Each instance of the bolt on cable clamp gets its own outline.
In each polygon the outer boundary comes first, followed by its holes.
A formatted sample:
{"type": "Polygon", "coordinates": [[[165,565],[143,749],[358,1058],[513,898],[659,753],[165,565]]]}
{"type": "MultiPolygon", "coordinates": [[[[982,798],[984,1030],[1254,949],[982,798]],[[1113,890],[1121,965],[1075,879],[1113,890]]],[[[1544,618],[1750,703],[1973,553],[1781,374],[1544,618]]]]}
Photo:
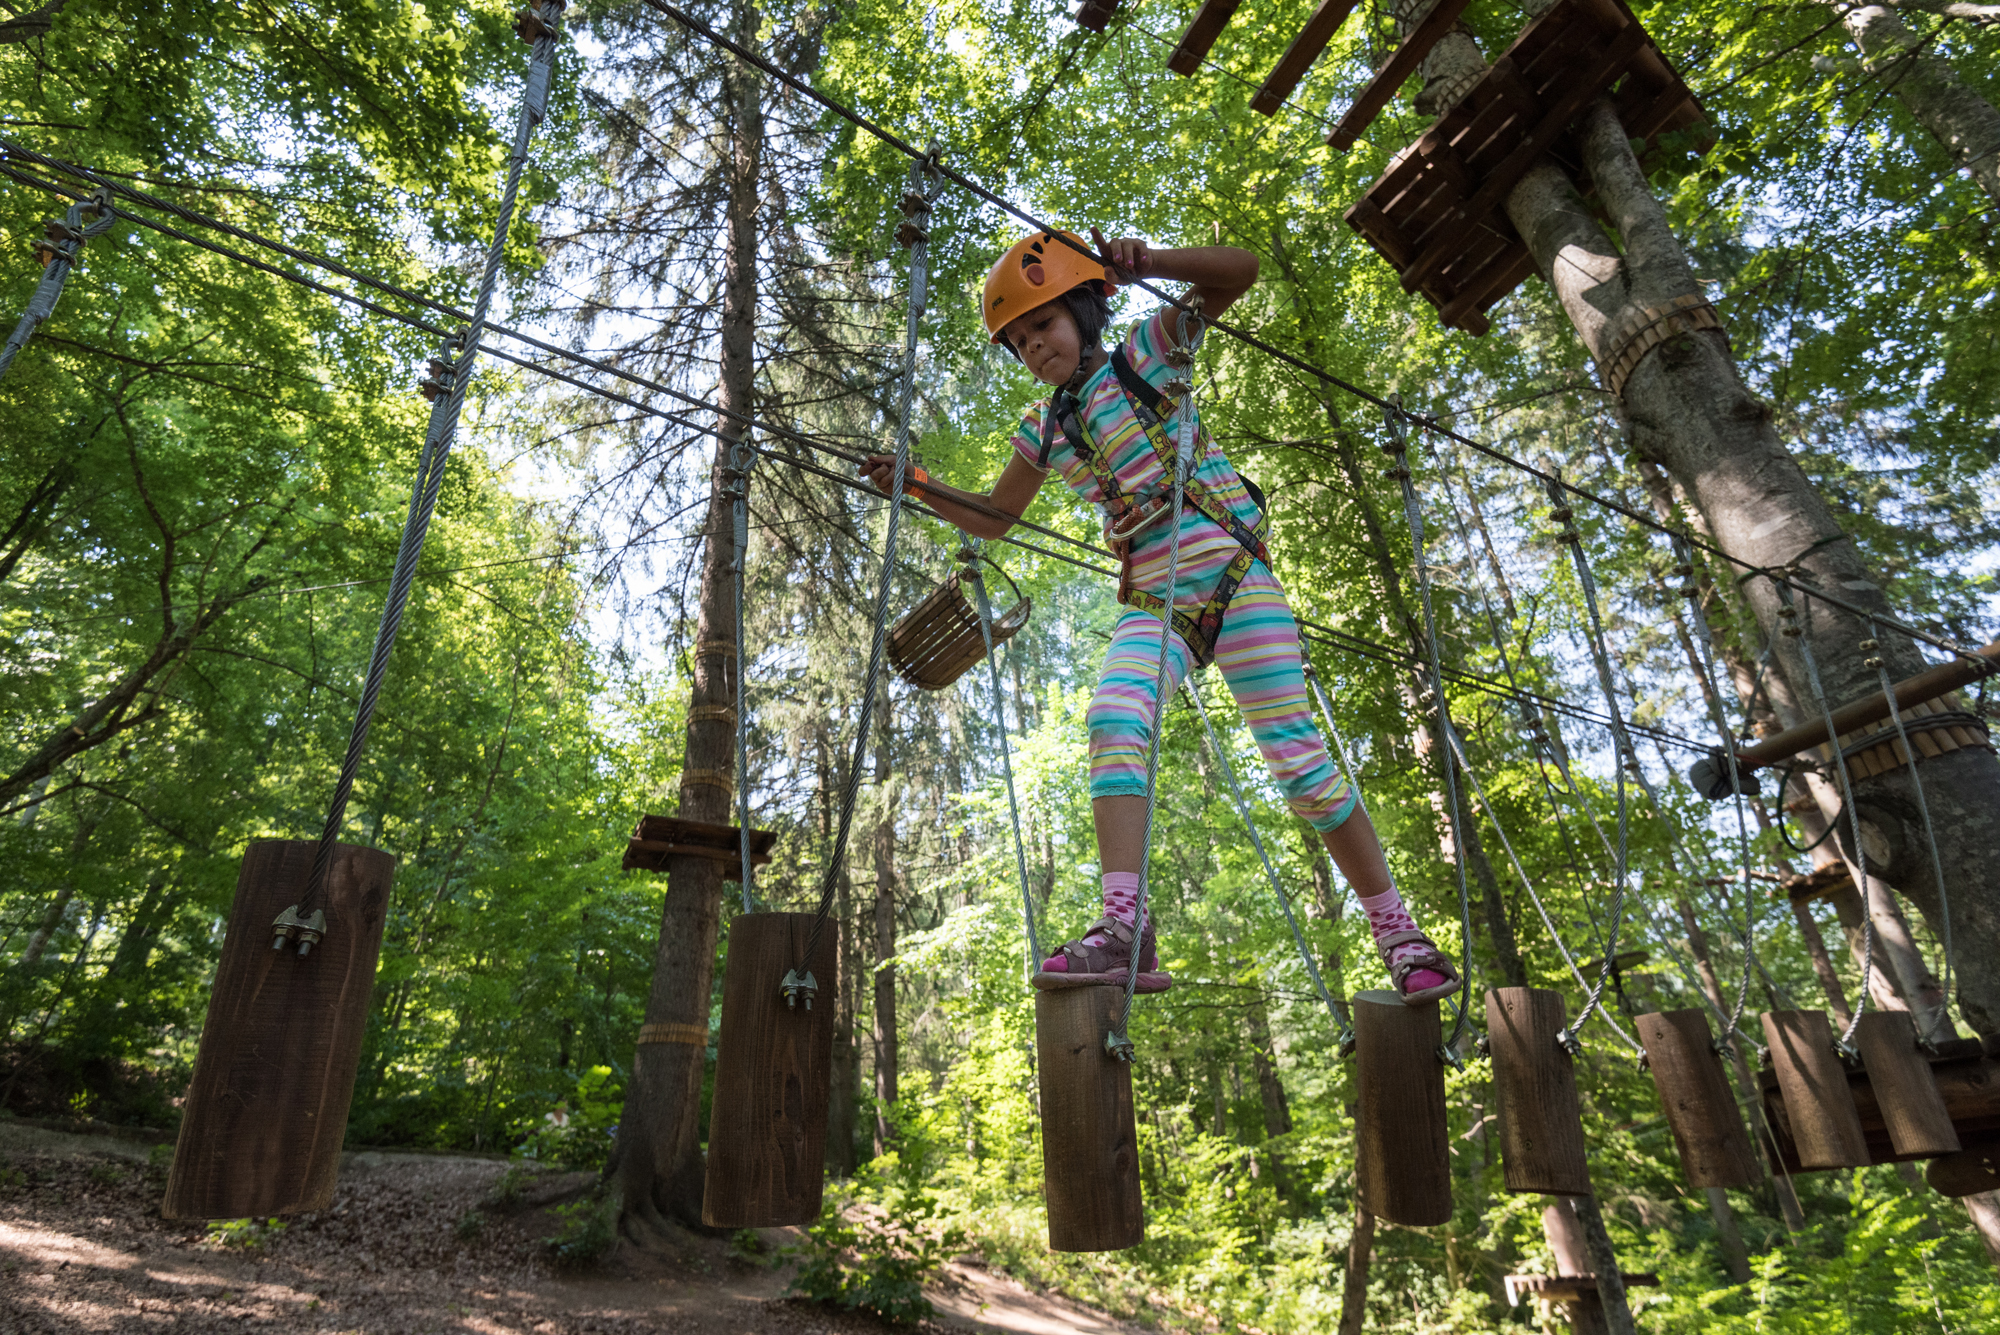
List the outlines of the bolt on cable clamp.
{"type": "Polygon", "coordinates": [[[1581,1057],[1585,1050],[1579,1034],[1572,1027],[1559,1030],[1555,1038],[1556,1045],[1563,1052],[1573,1058],[1581,1057]]]}
{"type": "Polygon", "coordinates": [[[531,45],[545,36],[555,38],[561,35],[560,24],[542,16],[544,8],[553,12],[552,17],[559,17],[565,6],[565,0],[542,0],[541,4],[528,7],[516,12],[514,30],[522,41],[531,45]]]}
{"type": "Polygon", "coordinates": [[[909,249],[919,243],[927,243],[930,239],[928,230],[913,220],[907,219],[898,226],[894,235],[898,244],[909,249]]]}
{"type": "Polygon", "coordinates": [[[273,950],[281,950],[289,942],[295,940],[299,943],[297,953],[302,957],[308,954],[312,946],[323,940],[326,928],[326,916],[323,909],[317,909],[307,918],[299,917],[299,905],[293,904],[280,913],[273,923],[274,938],[273,950]]]}
{"type": "Polygon", "coordinates": [[[1104,1044],[1107,1053],[1117,1060],[1130,1064],[1135,1058],[1135,1046],[1124,1033],[1114,1030],[1106,1033],[1104,1044]]]}
{"type": "Polygon", "coordinates": [[[788,1009],[795,1009],[801,999],[804,1003],[804,1009],[811,1012],[813,1000],[818,990],[818,984],[814,976],[809,970],[802,973],[797,968],[788,971],[781,983],[781,993],[785,999],[788,1009]]]}

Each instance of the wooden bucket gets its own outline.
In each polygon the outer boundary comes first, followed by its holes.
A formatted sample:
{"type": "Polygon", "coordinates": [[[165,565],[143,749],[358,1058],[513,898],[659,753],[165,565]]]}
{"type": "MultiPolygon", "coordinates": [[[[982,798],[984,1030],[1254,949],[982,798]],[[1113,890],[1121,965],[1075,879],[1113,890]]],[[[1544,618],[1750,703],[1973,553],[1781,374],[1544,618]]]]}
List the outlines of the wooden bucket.
{"type": "Polygon", "coordinates": [[[1118,1020],[1123,1001],[1122,989],[1111,985],[1036,992],[1037,1063],[1041,1103],[1049,1247],[1058,1252],[1118,1251],[1144,1241],[1145,1226],[1130,1065],[1107,1052],[1104,1039],[1118,1020]]]}
{"type": "Polygon", "coordinates": [[[1639,1015],[1636,1026],[1660,1100],[1690,1185],[1699,1188],[1742,1188],[1757,1182],[1759,1174],[1748,1137],[1714,1044],[1707,1016],[1700,1008],[1639,1015]]]}
{"type": "Polygon", "coordinates": [[[1791,1131],[1802,1165],[1808,1170],[1866,1166],[1871,1160],[1844,1064],[1833,1048],[1833,1033],[1824,1011],[1781,1011],[1763,1013],[1762,1020],[1770,1061],[1788,1112],[1791,1131]]]}
{"type": "Polygon", "coordinates": [[[1572,1056],[1556,1042],[1567,1021],[1562,996],[1553,990],[1511,986],[1487,991],[1486,1012],[1505,1186],[1510,1191],[1566,1196],[1590,1194],[1592,1189],[1572,1056]]]}
{"type": "Polygon", "coordinates": [[[1868,1011],[1861,1016],[1853,1037],[1893,1148],[1897,1156],[1931,1156],[1957,1153],[1962,1147],[1929,1062],[1918,1048],[1915,1028],[1907,1012],[1868,1011]]]}
{"type": "Polygon", "coordinates": [[[374,848],[337,844],[320,904],[326,914],[325,935],[307,956],[273,946],[273,920],[302,899],[317,847],[316,841],[270,840],[250,843],[243,860],[162,1208],[167,1219],[210,1219],[281,1215],[325,1209],[331,1202],[370,1005],[396,859],[374,848]]]}
{"type": "Polygon", "coordinates": [[[702,1213],[705,1224],[726,1229],[810,1224],[821,1212],[837,988],[835,928],[829,923],[808,961],[803,955],[816,916],[809,913],[748,913],[730,921],[702,1213]],[[801,967],[811,973],[818,988],[809,1005],[789,1004],[783,990],[788,974],[801,967]]]}
{"type": "Polygon", "coordinates": [[[1399,1225],[1421,1227],[1447,1223],[1452,1215],[1448,1127],[1443,1063],[1438,1054],[1442,1044],[1441,1008],[1435,1005],[1407,1006],[1394,990],[1366,990],[1353,997],[1352,1018],[1356,1044],[1356,1171],[1361,1202],[1372,1215],[1399,1225]]]}
{"type": "MultiPolygon", "coordinates": [[[[957,572],[947,579],[891,629],[887,638],[888,657],[894,670],[907,682],[927,690],[945,689],[985,657],[986,649],[976,605],[961,588],[964,572],[957,572]]],[[[1030,618],[1031,602],[998,565],[988,561],[1013,590],[1016,601],[1006,612],[995,615],[990,629],[995,649],[1023,629],[1030,618]]]]}

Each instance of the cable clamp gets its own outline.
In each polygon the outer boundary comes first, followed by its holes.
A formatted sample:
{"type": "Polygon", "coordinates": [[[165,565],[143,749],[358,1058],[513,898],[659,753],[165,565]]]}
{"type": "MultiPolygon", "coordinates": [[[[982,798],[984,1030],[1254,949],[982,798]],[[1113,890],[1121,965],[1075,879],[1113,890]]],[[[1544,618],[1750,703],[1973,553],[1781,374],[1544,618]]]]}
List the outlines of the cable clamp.
{"type": "Polygon", "coordinates": [[[1636,1068],[1641,1073],[1646,1073],[1650,1071],[1650,1054],[1642,1048],[1636,1057],[1636,1068]]]}
{"type": "Polygon", "coordinates": [[[1491,1052],[1491,1040],[1489,1034],[1480,1034],[1475,1039],[1473,1049],[1476,1055],[1481,1058],[1489,1057],[1491,1052]]]}
{"type": "Polygon", "coordinates": [[[1124,1033],[1114,1030],[1107,1033],[1104,1042],[1105,1049],[1108,1055],[1119,1061],[1129,1064],[1135,1059],[1135,1046],[1124,1033]]]}
{"type": "Polygon", "coordinates": [[[926,242],[930,239],[928,230],[911,220],[907,219],[898,226],[894,238],[900,246],[910,248],[921,242],[926,242]]]}
{"type": "Polygon", "coordinates": [[[1344,1060],[1353,1055],[1357,1046],[1356,1037],[1351,1028],[1339,1034],[1336,1050],[1336,1060],[1344,1060]]]}
{"type": "Polygon", "coordinates": [[[1869,668],[1874,669],[1879,669],[1884,666],[1885,660],[1879,656],[1870,656],[1864,660],[1864,665],[1869,668]]]}
{"type": "Polygon", "coordinates": [[[905,215],[912,217],[929,213],[933,207],[930,199],[915,190],[905,191],[900,201],[900,208],[905,215]]]}
{"type": "Polygon", "coordinates": [[[563,0],[541,0],[543,4],[516,11],[514,30],[522,41],[532,45],[544,37],[555,38],[560,36],[560,26],[542,16],[542,9],[547,8],[559,15],[564,7],[563,0]]]}
{"type": "Polygon", "coordinates": [[[428,402],[435,403],[440,396],[450,395],[455,383],[455,368],[450,362],[434,357],[427,364],[428,376],[419,383],[418,388],[428,402]]]}
{"type": "Polygon", "coordinates": [[[326,916],[323,909],[317,909],[307,918],[299,917],[299,906],[295,903],[279,914],[273,923],[274,938],[273,950],[282,950],[288,942],[296,940],[298,944],[298,956],[305,957],[312,947],[324,938],[326,927],[326,916]]]}
{"type": "Polygon", "coordinates": [[[1564,1028],[1559,1031],[1555,1038],[1557,1048],[1572,1058],[1582,1057],[1584,1051],[1584,1047],[1577,1032],[1572,1028],[1564,1028]]]}
{"type": "Polygon", "coordinates": [[[1386,471],[1385,476],[1407,481],[1412,475],[1408,467],[1403,464],[1399,463],[1386,471]]]}
{"type": "Polygon", "coordinates": [[[781,983],[781,992],[789,1009],[795,1009],[802,999],[805,1011],[811,1011],[813,999],[818,992],[818,984],[813,974],[809,970],[802,972],[796,968],[787,972],[781,983]]]}
{"type": "Polygon", "coordinates": [[[1466,1069],[1463,1061],[1450,1044],[1443,1044],[1436,1050],[1436,1055],[1440,1062],[1462,1072],[1466,1069]]]}

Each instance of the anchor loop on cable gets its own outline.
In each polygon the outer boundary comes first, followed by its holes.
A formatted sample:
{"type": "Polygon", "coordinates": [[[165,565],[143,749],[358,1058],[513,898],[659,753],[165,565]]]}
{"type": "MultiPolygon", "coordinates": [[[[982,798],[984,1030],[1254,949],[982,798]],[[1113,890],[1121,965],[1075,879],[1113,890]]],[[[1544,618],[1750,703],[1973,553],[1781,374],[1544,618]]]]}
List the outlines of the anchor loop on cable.
{"type": "Polygon", "coordinates": [[[281,912],[273,922],[274,939],[273,950],[281,950],[294,939],[298,942],[297,955],[305,957],[314,945],[323,940],[326,927],[326,917],[323,909],[316,909],[307,917],[300,917],[298,904],[294,904],[281,912]]]}

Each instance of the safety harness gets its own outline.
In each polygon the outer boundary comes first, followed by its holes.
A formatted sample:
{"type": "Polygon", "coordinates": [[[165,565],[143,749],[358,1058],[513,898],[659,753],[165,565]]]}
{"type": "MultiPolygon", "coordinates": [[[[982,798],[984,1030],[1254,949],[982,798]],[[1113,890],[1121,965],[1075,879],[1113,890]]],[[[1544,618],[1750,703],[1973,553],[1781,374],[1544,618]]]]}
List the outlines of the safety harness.
{"type": "MultiPolygon", "coordinates": [[[[1129,496],[1120,491],[1114,467],[1084,426],[1079,398],[1066,387],[1056,392],[1043,424],[1039,467],[1046,470],[1058,428],[1103,495],[1113,538],[1130,540],[1122,554],[1118,601],[1160,617],[1168,613],[1165,601],[1133,585],[1134,551],[1141,533],[1164,516],[1168,500],[1159,494],[1129,496]]],[[[1222,574],[1209,600],[1197,616],[1172,608],[1170,622],[1189,648],[1199,668],[1212,663],[1226,610],[1253,560],[1271,566],[1265,544],[1269,523],[1261,497],[1247,479],[1243,480],[1260,512],[1255,528],[1245,525],[1197,478],[1190,476],[1184,482],[1184,500],[1230,535],[1242,548],[1222,574]]],[[[1133,367],[1122,345],[1112,351],[1110,361],[1132,412],[1169,476],[1176,465],[1176,452],[1164,425],[1182,403],[1149,384],[1133,367]]]]}

